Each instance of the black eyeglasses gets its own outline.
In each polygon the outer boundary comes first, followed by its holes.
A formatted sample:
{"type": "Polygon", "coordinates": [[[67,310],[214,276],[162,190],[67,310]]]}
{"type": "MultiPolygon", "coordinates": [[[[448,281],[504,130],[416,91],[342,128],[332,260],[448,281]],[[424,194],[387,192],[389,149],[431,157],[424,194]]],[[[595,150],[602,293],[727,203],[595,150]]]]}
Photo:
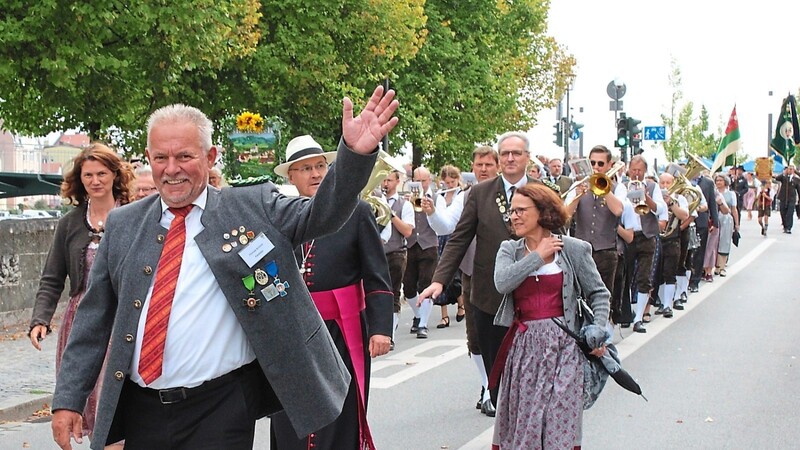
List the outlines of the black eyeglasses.
{"type": "Polygon", "coordinates": [[[591,166],[593,166],[604,167],[606,163],[605,161],[590,160],[591,166]]]}

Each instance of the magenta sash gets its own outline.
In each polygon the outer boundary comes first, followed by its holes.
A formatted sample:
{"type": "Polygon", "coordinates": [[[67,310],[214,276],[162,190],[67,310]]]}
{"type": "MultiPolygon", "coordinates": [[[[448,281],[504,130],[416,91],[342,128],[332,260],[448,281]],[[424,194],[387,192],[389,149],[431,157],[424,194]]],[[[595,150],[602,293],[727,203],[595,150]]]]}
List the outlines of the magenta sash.
{"type": "Polygon", "coordinates": [[[325,291],[311,292],[312,298],[323,320],[335,320],[341,331],[352,362],[357,388],[358,415],[359,419],[360,441],[359,448],[374,450],[375,447],[367,421],[365,400],[365,353],[360,316],[360,312],[365,309],[365,296],[361,282],[346,287],[325,291]]]}

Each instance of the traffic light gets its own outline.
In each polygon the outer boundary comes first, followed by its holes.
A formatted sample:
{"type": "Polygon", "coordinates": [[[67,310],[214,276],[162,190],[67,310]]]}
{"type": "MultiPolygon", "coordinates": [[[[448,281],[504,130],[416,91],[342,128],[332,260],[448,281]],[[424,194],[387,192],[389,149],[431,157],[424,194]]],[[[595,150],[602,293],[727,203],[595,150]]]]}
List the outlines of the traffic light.
{"type": "Polygon", "coordinates": [[[642,154],[641,146],[642,130],[637,126],[642,122],[632,117],[627,117],[627,127],[630,138],[630,147],[633,151],[634,154],[642,154]]]}
{"type": "Polygon", "coordinates": [[[615,147],[622,148],[627,148],[628,144],[628,123],[624,113],[620,113],[620,117],[618,118],[616,123],[617,133],[617,138],[615,142],[615,147]]]}
{"type": "Polygon", "coordinates": [[[553,127],[557,130],[552,134],[556,137],[555,138],[553,142],[554,143],[559,147],[563,147],[563,133],[562,122],[560,119],[553,127]]]}

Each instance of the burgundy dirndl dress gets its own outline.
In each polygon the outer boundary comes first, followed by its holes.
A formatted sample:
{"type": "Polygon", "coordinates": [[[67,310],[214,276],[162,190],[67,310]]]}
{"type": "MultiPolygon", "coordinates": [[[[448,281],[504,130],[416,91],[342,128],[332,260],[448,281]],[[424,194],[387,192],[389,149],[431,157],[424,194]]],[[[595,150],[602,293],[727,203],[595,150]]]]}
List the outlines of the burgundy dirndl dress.
{"type": "Polygon", "coordinates": [[[583,357],[575,341],[555,324],[550,318],[563,318],[562,286],[563,282],[563,272],[530,276],[514,291],[515,319],[505,339],[496,363],[504,366],[500,386],[492,449],[570,449],[580,445],[583,404],[583,357]]]}

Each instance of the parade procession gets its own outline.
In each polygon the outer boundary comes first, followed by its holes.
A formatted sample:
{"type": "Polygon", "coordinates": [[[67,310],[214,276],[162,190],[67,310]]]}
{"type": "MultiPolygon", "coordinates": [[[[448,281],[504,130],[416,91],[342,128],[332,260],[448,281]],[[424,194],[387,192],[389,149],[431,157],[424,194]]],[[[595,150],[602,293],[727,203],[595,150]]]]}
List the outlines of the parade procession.
{"type": "MultiPolygon", "coordinates": [[[[185,0],[157,5],[45,2],[37,6],[8,4],[0,24],[0,211],[0,448],[148,450],[395,450],[416,449],[507,450],[793,448],[800,440],[796,351],[800,302],[793,280],[800,243],[791,233],[800,213],[798,82],[796,74],[747,71],[784,57],[777,49],[733,54],[733,38],[700,18],[719,13],[711,6],[690,4],[612,8],[533,0],[453,5],[439,0],[329,4],[185,0]],[[708,44],[675,37],[677,23],[709,29],[708,44]],[[580,31],[625,19],[631,35],[580,31]],[[641,13],[660,15],[658,23],[642,24],[641,13]],[[678,12],[697,7],[692,18],[678,12]],[[736,59],[738,72],[724,67],[736,59]]],[[[754,4],[732,15],[772,31],[754,4]]]]}

